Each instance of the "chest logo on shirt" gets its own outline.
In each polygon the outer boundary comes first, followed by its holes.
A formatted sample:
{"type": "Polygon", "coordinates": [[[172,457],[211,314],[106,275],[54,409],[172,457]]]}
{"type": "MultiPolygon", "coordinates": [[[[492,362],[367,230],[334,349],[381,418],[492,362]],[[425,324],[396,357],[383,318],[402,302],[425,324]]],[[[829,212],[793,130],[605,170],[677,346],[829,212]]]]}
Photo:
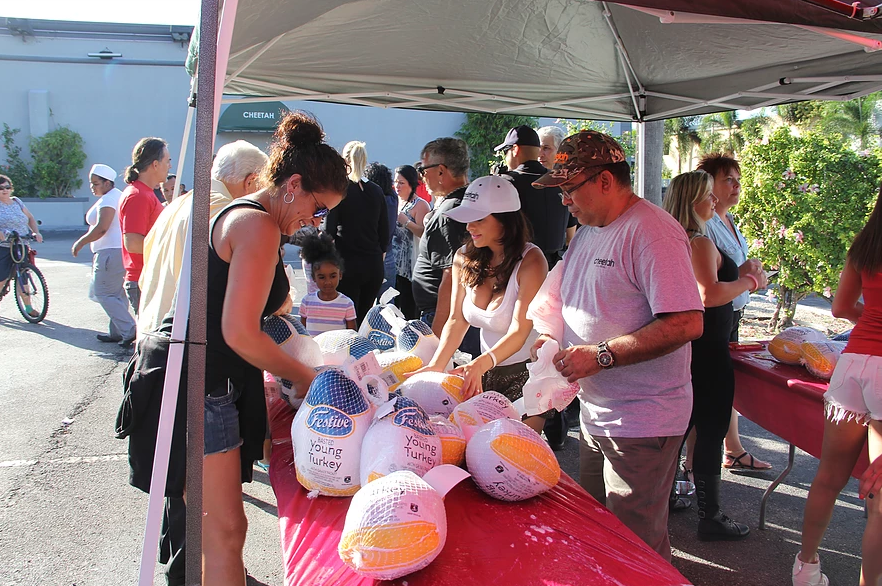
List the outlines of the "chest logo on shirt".
{"type": "Polygon", "coordinates": [[[595,258],[592,265],[603,267],[614,268],[616,264],[614,260],[610,259],[595,258]]]}

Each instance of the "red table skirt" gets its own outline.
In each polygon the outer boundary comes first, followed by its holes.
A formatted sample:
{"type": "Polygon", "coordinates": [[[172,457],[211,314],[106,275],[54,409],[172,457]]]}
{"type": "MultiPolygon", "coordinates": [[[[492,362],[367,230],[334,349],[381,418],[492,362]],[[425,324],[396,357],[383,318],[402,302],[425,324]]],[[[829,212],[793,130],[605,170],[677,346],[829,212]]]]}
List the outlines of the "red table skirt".
{"type": "MultiPolygon", "coordinates": [[[[820,459],[825,418],[823,398],[828,386],[828,382],[814,377],[803,367],[777,363],[766,350],[732,351],[735,373],[735,408],[743,415],[767,430],[815,457],[820,459]]],[[[866,444],[862,453],[851,475],[858,477],[867,467],[869,462],[866,444]]]]}
{"type": "MultiPolygon", "coordinates": [[[[563,586],[609,585],[628,586],[685,585],[688,581],[637,537],[566,474],[562,474],[559,484],[543,495],[516,504],[498,501],[484,494],[468,478],[450,491],[445,499],[448,523],[447,543],[439,557],[425,569],[388,583],[415,586],[524,585],[563,586]]],[[[282,401],[275,401],[269,410],[273,444],[270,479],[277,498],[286,586],[368,586],[382,582],[359,576],[342,563],[336,552],[350,499],[329,497],[307,498],[306,492],[296,480],[290,434],[293,411],[282,401]]]]}

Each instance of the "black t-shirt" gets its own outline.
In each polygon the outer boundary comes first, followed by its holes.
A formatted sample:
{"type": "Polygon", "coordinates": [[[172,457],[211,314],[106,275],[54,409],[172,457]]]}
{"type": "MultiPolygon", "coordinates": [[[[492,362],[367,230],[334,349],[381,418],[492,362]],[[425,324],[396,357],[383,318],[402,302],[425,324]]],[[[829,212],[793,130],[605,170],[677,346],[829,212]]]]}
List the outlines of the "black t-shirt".
{"type": "Polygon", "coordinates": [[[537,188],[532,186],[532,182],[548,172],[538,161],[529,161],[504,174],[511,177],[520,197],[521,208],[531,225],[533,232],[533,242],[545,253],[552,253],[562,250],[565,245],[566,230],[572,216],[562,202],[560,189],[555,187],[537,188]]]}
{"type": "Polygon", "coordinates": [[[386,198],[379,186],[371,181],[358,183],[350,182],[346,195],[339,205],[329,212],[326,219],[326,232],[333,237],[337,248],[344,260],[360,257],[378,256],[387,250],[390,240],[386,198]]]}
{"type": "Polygon", "coordinates": [[[460,205],[466,190],[465,186],[447,195],[435,209],[420,240],[419,254],[413,272],[412,280],[414,301],[421,312],[434,310],[437,304],[438,292],[444,270],[452,266],[455,253],[462,245],[466,234],[466,225],[453,220],[443,213],[460,205]]]}

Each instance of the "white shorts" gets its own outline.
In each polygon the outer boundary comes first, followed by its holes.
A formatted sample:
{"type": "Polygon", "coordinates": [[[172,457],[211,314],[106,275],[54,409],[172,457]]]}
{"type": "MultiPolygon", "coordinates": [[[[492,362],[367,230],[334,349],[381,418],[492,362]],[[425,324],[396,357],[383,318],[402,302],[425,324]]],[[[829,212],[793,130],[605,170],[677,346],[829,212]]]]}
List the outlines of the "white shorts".
{"type": "Polygon", "coordinates": [[[854,421],[867,425],[870,420],[882,420],[882,357],[847,353],[840,356],[829,384],[828,391],[824,394],[826,416],[831,422],[854,421]]]}

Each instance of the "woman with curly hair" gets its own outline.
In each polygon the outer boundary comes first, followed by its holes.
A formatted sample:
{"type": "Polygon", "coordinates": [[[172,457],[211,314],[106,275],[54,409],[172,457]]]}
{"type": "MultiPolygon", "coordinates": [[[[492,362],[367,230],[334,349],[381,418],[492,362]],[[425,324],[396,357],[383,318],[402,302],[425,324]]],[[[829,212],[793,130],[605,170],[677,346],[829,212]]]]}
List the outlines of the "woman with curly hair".
{"type": "MultiPolygon", "coordinates": [[[[468,186],[461,205],[445,212],[451,219],[464,223],[470,238],[455,254],[452,271],[452,294],[450,315],[444,326],[438,350],[428,364],[421,371],[443,371],[471,325],[479,328],[482,354],[450,372],[463,376],[464,397],[469,398],[485,389],[500,392],[512,401],[519,399],[529,375],[526,366],[535,334],[526,315],[528,307],[544,281],[548,271],[547,262],[541,250],[530,242],[530,230],[526,218],[520,210],[520,199],[511,181],[501,175],[478,178],[468,186]]],[[[546,418],[544,414],[527,418],[523,421],[539,433],[542,429],[546,418]]]]}

